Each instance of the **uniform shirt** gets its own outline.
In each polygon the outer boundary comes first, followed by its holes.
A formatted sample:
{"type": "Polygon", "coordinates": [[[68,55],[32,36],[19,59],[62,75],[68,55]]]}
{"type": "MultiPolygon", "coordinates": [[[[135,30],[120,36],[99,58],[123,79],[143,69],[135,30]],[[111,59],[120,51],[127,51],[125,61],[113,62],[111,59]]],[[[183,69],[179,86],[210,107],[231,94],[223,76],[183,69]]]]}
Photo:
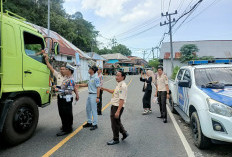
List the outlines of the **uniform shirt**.
{"type": "Polygon", "coordinates": [[[164,74],[161,75],[161,77],[158,73],[156,83],[158,87],[158,91],[167,91],[166,86],[167,84],[168,86],[168,77],[164,74]]]}
{"type": "Polygon", "coordinates": [[[93,93],[97,94],[97,88],[100,87],[100,81],[97,75],[97,73],[95,74],[91,76],[90,75],[90,80],[88,82],[88,91],[89,93],[93,93]]]}
{"type": "Polygon", "coordinates": [[[55,69],[53,75],[56,77],[57,81],[57,86],[61,86],[63,82],[66,78],[66,76],[62,76],[60,72],[57,72],[55,69]]]}
{"type": "Polygon", "coordinates": [[[111,100],[111,104],[114,106],[119,106],[119,100],[121,99],[125,100],[124,101],[123,107],[124,107],[126,102],[127,96],[127,86],[125,82],[123,81],[122,81],[118,83],[114,91],[113,96],[111,100]]]}
{"type": "Polygon", "coordinates": [[[99,75],[98,75],[100,82],[100,87],[104,86],[103,85],[103,75],[101,74],[99,75]]]}
{"type": "Polygon", "coordinates": [[[63,90],[62,96],[63,95],[72,95],[72,91],[74,90],[75,84],[73,76],[69,77],[66,77],[63,81],[61,86],[61,90],[63,90]]]}

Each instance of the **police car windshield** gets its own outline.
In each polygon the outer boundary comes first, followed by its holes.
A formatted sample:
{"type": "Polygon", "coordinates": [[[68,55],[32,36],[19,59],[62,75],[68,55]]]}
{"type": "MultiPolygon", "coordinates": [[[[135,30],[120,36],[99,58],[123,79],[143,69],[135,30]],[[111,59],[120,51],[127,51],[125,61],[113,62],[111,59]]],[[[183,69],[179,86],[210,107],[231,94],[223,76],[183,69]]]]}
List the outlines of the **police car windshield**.
{"type": "Polygon", "coordinates": [[[227,68],[226,67],[216,68],[215,67],[213,68],[195,69],[195,75],[196,85],[199,86],[205,85],[210,82],[216,82],[223,83],[227,85],[231,84],[232,82],[232,69],[231,67],[227,68]]]}

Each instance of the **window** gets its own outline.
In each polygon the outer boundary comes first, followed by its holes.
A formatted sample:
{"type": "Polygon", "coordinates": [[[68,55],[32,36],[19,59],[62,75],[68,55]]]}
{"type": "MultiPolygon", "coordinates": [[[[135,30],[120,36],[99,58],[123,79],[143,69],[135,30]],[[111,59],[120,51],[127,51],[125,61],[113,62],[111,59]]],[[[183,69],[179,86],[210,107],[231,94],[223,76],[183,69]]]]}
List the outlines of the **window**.
{"type": "Polygon", "coordinates": [[[187,70],[186,69],[184,76],[183,75],[183,80],[191,81],[191,76],[189,71],[187,70]]]}
{"type": "Polygon", "coordinates": [[[67,62],[72,62],[72,56],[67,56],[67,62]]]}
{"type": "Polygon", "coordinates": [[[181,80],[184,70],[185,69],[181,69],[178,74],[177,79],[180,80],[181,80]]]}
{"type": "Polygon", "coordinates": [[[43,39],[39,37],[34,35],[27,32],[24,32],[24,43],[25,53],[30,57],[42,63],[46,63],[44,61],[44,59],[42,55],[41,50],[45,48],[43,39]]]}

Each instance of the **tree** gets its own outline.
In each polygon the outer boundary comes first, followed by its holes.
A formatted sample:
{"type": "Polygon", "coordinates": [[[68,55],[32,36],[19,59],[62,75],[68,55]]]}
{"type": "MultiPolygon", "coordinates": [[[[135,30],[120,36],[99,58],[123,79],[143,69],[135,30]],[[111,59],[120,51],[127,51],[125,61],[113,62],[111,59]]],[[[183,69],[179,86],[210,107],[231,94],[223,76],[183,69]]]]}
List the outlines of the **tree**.
{"type": "Polygon", "coordinates": [[[149,59],[148,66],[153,67],[157,70],[157,69],[160,64],[159,59],[155,58],[156,59],[150,60],[149,59]]]}
{"type": "Polygon", "coordinates": [[[112,53],[112,50],[110,49],[108,49],[104,47],[104,48],[98,51],[97,53],[100,55],[108,54],[112,53]]]}
{"type": "Polygon", "coordinates": [[[74,19],[83,19],[83,16],[81,12],[77,12],[72,15],[70,16],[74,19]]]}
{"type": "Polygon", "coordinates": [[[124,45],[120,44],[119,45],[112,47],[112,53],[121,53],[122,55],[129,56],[132,54],[131,50],[124,45]]]}
{"type": "Polygon", "coordinates": [[[197,52],[199,51],[198,47],[194,44],[186,44],[184,45],[180,48],[181,56],[180,60],[182,63],[185,62],[195,59],[197,59],[196,51],[197,52]]]}

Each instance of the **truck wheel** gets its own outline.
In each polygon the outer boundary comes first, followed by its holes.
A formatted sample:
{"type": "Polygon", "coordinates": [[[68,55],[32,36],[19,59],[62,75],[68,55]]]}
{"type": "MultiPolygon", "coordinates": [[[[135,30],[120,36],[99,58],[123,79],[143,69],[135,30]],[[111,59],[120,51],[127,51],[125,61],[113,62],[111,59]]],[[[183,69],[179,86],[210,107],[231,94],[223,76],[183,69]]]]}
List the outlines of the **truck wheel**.
{"type": "Polygon", "coordinates": [[[169,102],[171,110],[172,113],[176,114],[177,113],[174,107],[174,103],[171,95],[170,94],[169,102]]]}
{"type": "Polygon", "coordinates": [[[201,130],[200,122],[198,117],[197,112],[193,112],[191,116],[191,120],[190,124],[191,122],[190,126],[191,124],[192,133],[194,141],[194,144],[200,149],[205,149],[209,147],[211,143],[209,138],[203,135],[202,131],[201,130]]]}
{"type": "Polygon", "coordinates": [[[5,121],[2,133],[3,136],[3,140],[9,145],[16,145],[25,141],[30,138],[33,134],[36,128],[37,127],[39,114],[37,105],[34,101],[34,100],[28,97],[22,97],[15,100],[9,110],[5,121]]]}

